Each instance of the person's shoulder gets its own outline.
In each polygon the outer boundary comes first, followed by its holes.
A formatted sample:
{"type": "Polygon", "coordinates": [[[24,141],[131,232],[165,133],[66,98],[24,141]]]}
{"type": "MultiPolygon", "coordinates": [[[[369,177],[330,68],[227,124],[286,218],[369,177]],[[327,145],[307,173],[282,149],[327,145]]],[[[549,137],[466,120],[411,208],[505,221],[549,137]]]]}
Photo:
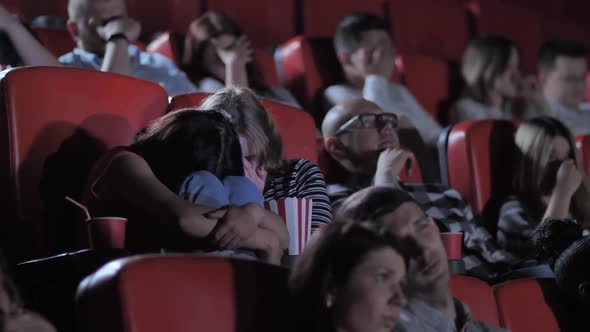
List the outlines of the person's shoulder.
{"type": "Polygon", "coordinates": [[[286,160],[283,166],[284,173],[290,173],[294,174],[298,176],[305,175],[309,175],[318,173],[322,173],[320,169],[317,165],[310,161],[306,159],[292,159],[290,160],[286,160]]]}
{"type": "Polygon", "coordinates": [[[157,67],[171,68],[175,69],[179,69],[177,65],[170,59],[163,55],[155,52],[143,51],[139,50],[135,45],[130,45],[130,56],[134,53],[140,57],[140,64],[147,65],[157,67]]]}
{"type": "Polygon", "coordinates": [[[79,53],[76,53],[74,50],[72,51],[64,54],[59,57],[58,60],[61,64],[65,65],[69,65],[74,64],[83,60],[79,53]]]}

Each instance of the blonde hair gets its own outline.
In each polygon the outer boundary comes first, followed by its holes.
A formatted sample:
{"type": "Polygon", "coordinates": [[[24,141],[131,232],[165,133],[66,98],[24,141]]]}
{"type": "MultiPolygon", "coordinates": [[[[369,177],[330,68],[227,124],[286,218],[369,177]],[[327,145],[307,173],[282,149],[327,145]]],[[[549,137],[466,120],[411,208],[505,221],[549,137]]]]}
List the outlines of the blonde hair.
{"type": "MultiPolygon", "coordinates": [[[[516,150],[516,167],[513,176],[513,188],[516,194],[524,203],[535,222],[540,222],[546,208],[545,204],[541,201],[544,172],[550,160],[552,140],[560,136],[566,139],[570,148],[571,154],[579,169],[583,169],[576,154],[575,145],[572,134],[559,120],[549,117],[539,117],[521,124],[516,132],[515,138],[516,150]]],[[[587,179],[584,177],[583,183],[575,193],[572,199],[571,211],[575,218],[585,221],[590,221],[590,192],[587,179]]]]}
{"type": "Polygon", "coordinates": [[[279,171],[284,164],[282,141],[272,119],[268,113],[251,90],[246,88],[233,87],[223,89],[205,99],[199,108],[204,109],[217,109],[226,111],[232,118],[232,122],[238,134],[245,137],[248,140],[249,146],[252,150],[259,165],[263,167],[271,173],[279,171]]]}

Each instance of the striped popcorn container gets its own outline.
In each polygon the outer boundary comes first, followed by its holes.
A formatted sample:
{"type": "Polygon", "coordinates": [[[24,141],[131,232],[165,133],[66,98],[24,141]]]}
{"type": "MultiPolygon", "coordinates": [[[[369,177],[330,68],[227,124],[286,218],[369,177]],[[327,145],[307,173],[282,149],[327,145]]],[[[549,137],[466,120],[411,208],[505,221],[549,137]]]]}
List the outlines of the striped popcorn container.
{"type": "Polygon", "coordinates": [[[288,198],[281,200],[271,200],[264,203],[266,208],[282,217],[286,223],[290,239],[289,244],[289,255],[299,255],[303,250],[311,235],[311,225],[312,209],[313,203],[311,199],[301,198],[288,198]]]}

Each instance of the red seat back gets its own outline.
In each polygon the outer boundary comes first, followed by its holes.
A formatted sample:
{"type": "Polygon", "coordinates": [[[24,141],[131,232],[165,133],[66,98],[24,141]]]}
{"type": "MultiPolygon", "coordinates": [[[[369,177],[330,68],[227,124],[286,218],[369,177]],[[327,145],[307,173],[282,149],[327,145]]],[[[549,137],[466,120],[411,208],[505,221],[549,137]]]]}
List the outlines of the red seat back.
{"type": "MultiPolygon", "coordinates": [[[[316,132],[313,118],[307,113],[299,109],[279,103],[264,99],[260,101],[272,118],[277,128],[282,139],[284,155],[288,159],[293,159],[304,158],[318,165],[318,157],[316,141],[316,132]]],[[[174,110],[182,108],[198,106],[209,95],[204,93],[195,93],[174,96],[170,103],[169,110],[174,110]]]]}
{"type": "Polygon", "coordinates": [[[303,0],[301,6],[303,22],[303,32],[306,37],[333,37],[336,31],[338,25],[343,18],[355,12],[369,12],[380,16],[384,16],[384,8],[386,1],[382,0],[366,0],[362,1],[354,0],[341,0],[337,2],[325,1],[303,0]]]}
{"type": "Polygon", "coordinates": [[[578,155],[585,172],[588,176],[590,173],[590,134],[585,135],[580,135],[576,137],[576,146],[578,155]]]}
{"type": "Polygon", "coordinates": [[[125,76],[72,68],[46,67],[24,67],[8,72],[0,84],[2,102],[0,106],[0,141],[4,142],[0,147],[0,187],[7,194],[0,204],[6,214],[2,221],[1,242],[20,256],[38,255],[42,253],[30,250],[35,244],[39,244],[48,236],[56,246],[51,246],[57,251],[72,249],[68,247],[71,233],[72,206],[63,200],[66,194],[79,199],[91,167],[102,153],[116,146],[129,144],[134,141],[136,133],[151,121],[164,113],[167,105],[167,93],[157,84],[125,76]]]}
{"type": "Polygon", "coordinates": [[[494,287],[494,292],[498,308],[500,320],[503,326],[513,332],[526,332],[530,331],[543,332],[556,332],[561,330],[553,308],[559,301],[558,290],[555,285],[553,279],[518,279],[503,283],[494,287]]]}
{"type": "MultiPolygon", "coordinates": [[[[511,191],[512,155],[514,144],[515,125],[511,121],[496,120],[463,121],[451,128],[447,142],[447,159],[449,186],[459,191],[464,199],[470,203],[476,214],[483,212],[487,208],[494,210],[491,203],[499,203],[495,199],[499,201],[511,191]]],[[[490,220],[496,220],[492,216],[490,220]]]]}
{"type": "Polygon", "coordinates": [[[276,45],[286,40],[296,34],[296,7],[295,0],[254,0],[246,1],[224,0],[208,1],[208,10],[222,11],[235,21],[256,47],[264,47],[276,45]]]}
{"type": "Polygon", "coordinates": [[[482,280],[470,277],[458,275],[451,275],[449,287],[453,296],[469,306],[475,320],[496,326],[500,326],[497,308],[492,287],[482,280]]]}
{"type": "Polygon", "coordinates": [[[468,33],[466,12],[462,4],[457,2],[434,0],[419,0],[415,1],[399,0],[390,0],[390,12],[392,36],[397,49],[403,53],[416,53],[435,56],[440,58],[458,60],[462,57],[468,38],[468,33]]]}
{"type": "Polygon", "coordinates": [[[287,270],[258,262],[191,255],[174,255],[170,256],[141,256],[113,261],[82,281],[78,290],[78,299],[80,330],[91,332],[98,331],[124,332],[131,331],[141,332],[172,331],[178,332],[201,331],[222,332],[245,331],[279,331],[284,325],[285,313],[287,309],[287,297],[286,284],[287,270]]]}
{"type": "Polygon", "coordinates": [[[76,46],[76,44],[67,30],[63,29],[56,29],[40,27],[36,27],[32,29],[35,33],[35,34],[40,41],[54,56],[58,57],[62,55],[72,51],[76,46]]]}
{"type": "Polygon", "coordinates": [[[403,62],[403,80],[408,88],[419,102],[431,115],[435,120],[438,119],[438,113],[443,102],[447,101],[449,94],[449,84],[450,80],[449,69],[446,61],[440,58],[415,54],[405,54],[400,57],[403,62]],[[428,79],[423,78],[428,77],[428,79]]]}

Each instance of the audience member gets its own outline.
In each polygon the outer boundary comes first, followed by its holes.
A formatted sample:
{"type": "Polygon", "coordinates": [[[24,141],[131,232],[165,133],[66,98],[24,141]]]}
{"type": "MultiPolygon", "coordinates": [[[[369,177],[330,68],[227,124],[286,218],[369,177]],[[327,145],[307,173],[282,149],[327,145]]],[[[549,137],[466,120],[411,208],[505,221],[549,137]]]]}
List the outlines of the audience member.
{"type": "Polygon", "coordinates": [[[498,268],[497,263],[512,262],[513,256],[497,248],[494,238],[482,227],[476,224],[471,208],[462,199],[458,192],[436,183],[403,183],[399,181],[399,175],[408,169],[411,154],[400,149],[396,128],[397,124],[395,115],[383,112],[376,104],[363,100],[352,100],[342,105],[336,106],[327,113],[322,126],[325,150],[347,173],[342,183],[328,183],[328,192],[335,210],[340,203],[355,192],[372,185],[390,185],[410,193],[425,211],[436,220],[443,231],[465,231],[464,244],[473,254],[464,258],[468,272],[486,279],[501,271],[493,271],[498,268]]]}
{"type": "Polygon", "coordinates": [[[539,117],[521,124],[515,135],[516,152],[515,169],[513,175],[513,195],[501,206],[498,227],[497,238],[500,245],[515,256],[525,259],[534,259],[536,251],[532,239],[532,233],[540,221],[548,218],[561,219],[571,217],[576,218],[583,226],[588,227],[590,220],[590,197],[589,188],[583,172],[579,166],[574,143],[570,132],[563,124],[554,118],[546,117],[539,117]]]}
{"type": "Polygon", "coordinates": [[[410,257],[404,290],[409,302],[402,308],[399,322],[393,331],[504,331],[503,329],[474,321],[467,305],[452,297],[448,284],[450,278],[445,250],[437,227],[433,219],[426,214],[417,201],[404,191],[390,186],[376,186],[359,191],[344,201],[337,213],[337,218],[347,218],[356,223],[371,223],[379,230],[392,236],[398,241],[418,248],[410,257]]]}
{"type": "Polygon", "coordinates": [[[514,119],[534,117],[538,113],[547,113],[543,97],[536,81],[532,76],[522,80],[520,70],[520,51],[513,41],[500,36],[484,36],[470,42],[463,56],[461,70],[465,85],[464,96],[456,102],[451,115],[453,122],[491,118],[492,119],[514,119]],[[524,99],[520,109],[514,99],[522,95],[524,99]]]}
{"type": "Polygon", "coordinates": [[[323,235],[315,242],[304,250],[303,254],[298,258],[289,278],[289,287],[295,316],[293,331],[304,331],[323,332],[332,331],[355,332],[390,332],[399,319],[400,309],[407,302],[400,286],[405,280],[407,263],[401,254],[400,246],[387,235],[383,236],[368,228],[347,222],[337,221],[323,229],[323,235]]]}
{"type": "Polygon", "coordinates": [[[587,49],[582,43],[573,40],[555,39],[545,43],[539,51],[538,57],[539,75],[543,94],[547,102],[548,108],[552,115],[560,120],[576,135],[590,133],[590,112],[581,109],[580,104],[585,100],[587,67],[587,49]]]}
{"type": "Polygon", "coordinates": [[[285,224],[278,216],[262,207],[262,196],[254,184],[244,177],[239,140],[229,119],[217,111],[201,111],[186,109],[170,113],[153,122],[139,138],[137,142],[129,147],[116,149],[99,161],[90,178],[90,207],[95,215],[121,215],[129,218],[126,247],[133,250],[152,251],[161,248],[176,250],[203,249],[207,250],[244,248],[261,251],[262,259],[278,264],[288,243],[288,236],[285,224]]]}
{"type": "Polygon", "coordinates": [[[69,16],[67,27],[77,44],[76,48],[71,52],[60,57],[59,61],[64,65],[98,70],[131,76],[159,83],[171,95],[194,92],[196,88],[187,77],[185,73],[178,69],[174,63],[160,54],[144,52],[130,43],[135,42],[140,35],[141,29],[140,23],[127,16],[125,0],[68,0],[68,12],[69,16]]]}
{"type": "Polygon", "coordinates": [[[394,113],[405,116],[418,131],[425,142],[430,145],[435,145],[442,128],[423,108],[406,88],[401,85],[388,81],[394,69],[394,49],[385,20],[378,16],[367,13],[357,13],[343,19],[338,26],[334,41],[335,48],[338,59],[342,66],[346,79],[345,83],[328,87],[325,92],[325,98],[330,107],[337,105],[354,98],[363,98],[373,102],[381,107],[386,113],[394,113]]]}
{"type": "Polygon", "coordinates": [[[56,332],[55,328],[50,323],[46,321],[38,315],[32,314],[25,311],[17,289],[15,285],[8,274],[6,266],[2,257],[0,255],[0,332],[56,332]]]}
{"type": "Polygon", "coordinates": [[[30,66],[58,66],[60,65],[56,58],[35,38],[30,30],[16,17],[7,12],[4,7],[0,4],[0,65],[5,67],[30,66]]]}
{"type": "Polygon", "coordinates": [[[200,91],[213,93],[222,88],[236,86],[250,88],[260,96],[296,107],[301,107],[288,90],[277,86],[270,87],[263,82],[260,69],[254,60],[253,50],[247,37],[241,31],[238,25],[222,12],[207,12],[190,24],[186,37],[182,63],[184,69],[200,91]]]}
{"type": "Polygon", "coordinates": [[[251,91],[244,88],[226,88],[207,98],[201,105],[200,109],[215,109],[224,110],[230,114],[235,128],[239,135],[245,174],[264,194],[264,199],[268,201],[284,199],[291,197],[307,198],[312,200],[312,231],[327,223],[331,222],[332,216],[330,202],[327,194],[325,180],[318,166],[307,160],[301,159],[285,160],[281,138],[271,117],[251,91]]]}

